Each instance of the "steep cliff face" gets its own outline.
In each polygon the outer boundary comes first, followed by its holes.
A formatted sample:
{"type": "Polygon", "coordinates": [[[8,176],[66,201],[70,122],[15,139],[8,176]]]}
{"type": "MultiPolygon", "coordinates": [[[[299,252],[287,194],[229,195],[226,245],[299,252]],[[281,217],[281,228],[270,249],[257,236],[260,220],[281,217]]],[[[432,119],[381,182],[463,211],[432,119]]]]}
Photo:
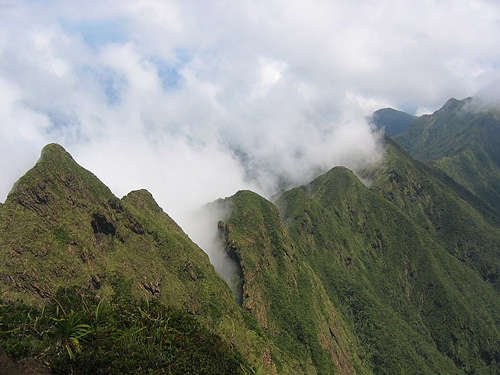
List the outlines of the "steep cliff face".
{"type": "MultiPolygon", "coordinates": [[[[376,373],[449,373],[454,366],[458,372],[491,365],[490,359],[482,359],[485,351],[489,353],[485,358],[499,356],[495,345],[484,344],[490,340],[498,341],[498,336],[491,337],[490,327],[498,327],[499,322],[495,315],[498,305],[498,296],[490,285],[456,258],[450,255],[436,238],[401,209],[376,192],[363,186],[351,172],[341,168],[335,168],[303,188],[284,194],[278,202],[291,232],[317,271],[335,305],[346,314],[346,320],[350,322],[376,373]],[[477,305],[490,305],[486,317],[474,310],[477,305]]],[[[420,175],[414,178],[422,183],[420,175]]]]}
{"type": "Polygon", "coordinates": [[[52,144],[45,147],[38,164],[18,181],[8,197],[2,210],[2,233],[1,237],[2,279],[7,288],[3,288],[3,298],[37,299],[51,297],[59,287],[76,285],[99,291],[104,295],[114,294],[119,278],[121,286],[135,296],[150,296],[174,305],[184,305],[194,313],[202,313],[210,302],[211,287],[217,288],[223,299],[230,299],[222,281],[215,274],[208,258],[161,209],[147,191],[135,191],[120,200],[92,174],[79,166],[61,146],[52,144]],[[208,278],[209,283],[202,282],[208,278]]]}
{"type": "Polygon", "coordinates": [[[498,240],[500,236],[499,224],[500,217],[491,213],[474,195],[466,193],[453,181],[433,169],[414,160],[389,139],[387,139],[385,160],[379,169],[373,174],[374,181],[371,188],[393,203],[451,254],[458,259],[478,271],[483,278],[499,290],[500,260],[500,244],[498,240]]]}
{"type": "MultiPolygon", "coordinates": [[[[498,242],[500,223],[500,120],[498,108],[483,105],[476,97],[462,100],[450,99],[443,107],[432,114],[415,118],[407,129],[393,138],[401,147],[408,151],[409,155],[403,155],[396,144],[387,139],[387,153],[392,157],[386,157],[383,167],[376,172],[377,176],[373,188],[397,205],[420,224],[428,229],[450,253],[480,272],[483,278],[499,289],[500,271],[500,246],[498,242]],[[412,159],[424,162],[425,166],[412,159]]],[[[380,117],[382,124],[391,120],[380,117]]]]}
{"type": "Polygon", "coordinates": [[[292,360],[297,363],[298,367],[288,369],[284,364],[277,368],[277,372],[314,374],[319,373],[336,373],[343,374],[362,373],[366,370],[362,364],[357,351],[357,343],[342,315],[329,298],[321,281],[310,265],[308,259],[300,254],[296,244],[289,233],[277,207],[269,201],[250,191],[241,191],[224,202],[230,209],[230,216],[225,225],[226,248],[240,263],[242,271],[242,306],[253,314],[261,326],[269,335],[279,350],[292,354],[292,360]]]}

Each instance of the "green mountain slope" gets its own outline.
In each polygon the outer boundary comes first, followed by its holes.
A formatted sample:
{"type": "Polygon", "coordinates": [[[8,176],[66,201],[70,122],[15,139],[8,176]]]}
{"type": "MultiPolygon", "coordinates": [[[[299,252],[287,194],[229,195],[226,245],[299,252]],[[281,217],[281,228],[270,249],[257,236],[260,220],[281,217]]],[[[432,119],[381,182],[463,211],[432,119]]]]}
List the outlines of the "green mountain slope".
{"type": "Polygon", "coordinates": [[[434,172],[434,170],[414,160],[389,139],[386,139],[386,154],[385,161],[370,177],[374,179],[371,188],[379,193],[397,206],[453,256],[478,271],[485,280],[493,284],[496,289],[500,290],[499,278],[500,274],[500,228],[495,218],[491,220],[476,209],[474,197],[469,200],[464,199],[463,194],[457,193],[455,185],[434,172]]]}
{"type": "Polygon", "coordinates": [[[226,291],[225,283],[215,274],[207,256],[193,244],[172,219],[161,210],[147,191],[134,191],[119,201],[94,175],[77,165],[68,153],[58,145],[46,146],[38,163],[16,183],[2,208],[1,264],[3,279],[7,288],[3,288],[3,297],[37,300],[53,295],[59,287],[77,285],[100,291],[101,295],[111,295],[118,286],[113,284],[119,279],[120,286],[135,297],[152,296],[174,306],[184,305],[195,313],[206,311],[215,298],[212,294],[217,293],[219,298],[232,299],[226,291]]]}
{"type": "Polygon", "coordinates": [[[301,362],[312,363],[321,374],[340,353],[316,346],[313,338],[326,337],[317,322],[322,319],[314,300],[327,300],[336,318],[336,324],[329,328],[332,338],[342,343],[339,347],[350,347],[349,371],[359,373],[404,374],[498,373],[500,336],[500,298],[491,284],[481,278],[498,271],[490,269],[483,275],[478,264],[487,265],[489,261],[498,261],[499,233],[470,205],[432,174],[428,168],[415,161],[388,140],[386,162],[370,175],[374,180],[371,189],[365,187],[351,171],[338,167],[315,179],[311,184],[281,194],[276,206],[250,192],[240,192],[225,202],[232,210],[226,225],[226,247],[241,261],[243,281],[243,305],[255,314],[261,324],[279,335],[282,345],[289,343],[303,348],[301,362]],[[483,255],[478,246],[491,246],[488,259],[477,260],[483,255]],[[470,255],[470,260],[460,250],[470,255]]]}
{"type": "Polygon", "coordinates": [[[439,170],[475,195],[479,199],[485,201],[499,217],[500,213],[500,112],[492,108],[480,108],[472,97],[461,101],[450,99],[442,108],[431,115],[422,116],[415,120],[412,124],[404,133],[394,136],[394,140],[418,160],[427,162],[439,170]]]}
{"type": "MultiPolygon", "coordinates": [[[[489,320],[480,333],[474,329],[474,337],[465,337],[459,322],[476,306],[468,299],[478,290],[498,300],[491,288],[469,269],[452,257],[397,208],[378,195],[365,188],[350,171],[335,169],[317,179],[309,187],[282,196],[281,204],[298,241],[302,241],[305,255],[314,262],[314,267],[328,286],[330,296],[346,315],[346,319],[352,323],[368,359],[376,373],[461,373],[448,361],[450,357],[456,364],[467,363],[474,368],[481,367],[482,337],[489,337],[488,327],[497,327],[498,323],[492,319],[494,308],[489,311],[489,320]],[[453,272],[457,272],[476,288],[461,290],[463,281],[455,281],[453,272]],[[456,335],[454,343],[467,356],[454,358],[451,335],[456,335]],[[302,201],[303,210],[296,209],[302,201]]],[[[474,316],[471,320],[481,323],[482,317],[474,316]]],[[[481,306],[488,300],[481,296],[481,306]]],[[[494,345],[487,350],[496,352],[494,345]]]]}
{"type": "MultiPolygon", "coordinates": [[[[255,193],[248,191],[241,191],[222,203],[230,209],[230,216],[224,225],[227,250],[239,261],[242,271],[243,307],[252,313],[263,328],[269,333],[278,347],[285,352],[292,353],[293,358],[301,366],[290,372],[286,369],[285,373],[328,374],[370,373],[361,362],[357,349],[358,345],[346,321],[329,299],[320,280],[305,258],[301,256],[282,219],[276,206],[255,193]]],[[[282,373],[285,369],[283,363],[278,363],[278,372],[282,373]]]]}

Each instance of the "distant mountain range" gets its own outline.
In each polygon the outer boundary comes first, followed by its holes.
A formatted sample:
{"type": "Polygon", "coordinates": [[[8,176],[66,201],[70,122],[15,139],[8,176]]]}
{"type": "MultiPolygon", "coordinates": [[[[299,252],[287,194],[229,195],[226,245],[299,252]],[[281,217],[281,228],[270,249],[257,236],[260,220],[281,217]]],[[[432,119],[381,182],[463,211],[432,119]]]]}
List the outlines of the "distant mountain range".
{"type": "Polygon", "coordinates": [[[238,266],[236,296],[211,265],[207,256],[160,207],[146,190],[134,191],[119,200],[90,172],[79,166],[59,144],[46,145],[37,164],[16,183],[4,204],[0,205],[0,277],[1,297],[0,344],[15,361],[28,356],[51,368],[52,373],[97,374],[102,373],[213,374],[500,374],[500,111],[475,109],[473,99],[451,100],[433,114],[416,117],[389,108],[374,113],[374,123],[386,130],[384,160],[373,169],[357,172],[366,184],[345,167],[335,167],[307,184],[281,193],[269,200],[247,190],[210,204],[222,213],[217,229],[228,255],[238,266]]]}

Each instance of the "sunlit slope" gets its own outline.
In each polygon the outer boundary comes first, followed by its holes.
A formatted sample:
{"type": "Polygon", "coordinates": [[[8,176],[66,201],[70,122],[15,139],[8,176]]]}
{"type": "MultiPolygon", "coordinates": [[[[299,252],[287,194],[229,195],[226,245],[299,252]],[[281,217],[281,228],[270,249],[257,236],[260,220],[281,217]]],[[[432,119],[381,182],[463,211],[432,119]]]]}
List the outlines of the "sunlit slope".
{"type": "Polygon", "coordinates": [[[87,286],[104,294],[113,294],[116,288],[123,288],[136,297],[149,295],[174,305],[184,304],[194,312],[201,312],[206,310],[215,292],[230,299],[223,281],[215,274],[206,254],[194,245],[168,215],[164,213],[147,191],[134,191],[121,200],[117,198],[92,174],[78,165],[62,147],[54,144],[45,147],[37,164],[18,181],[6,200],[2,210],[2,250],[1,254],[3,271],[9,274],[9,279],[4,278],[3,297],[13,297],[31,300],[49,297],[61,286],[87,286]]]}
{"type": "MultiPolygon", "coordinates": [[[[343,169],[335,169],[316,180],[305,190],[301,189],[284,195],[281,204],[293,233],[325,283],[332,299],[342,306],[348,320],[352,322],[367,355],[375,370],[380,373],[450,373],[450,365],[444,354],[458,364],[468,363],[475,368],[482,365],[481,358],[483,339],[489,338],[489,327],[498,327],[492,319],[495,309],[489,309],[489,320],[486,324],[481,315],[475,316],[472,300],[481,289],[480,305],[489,303],[490,297],[498,302],[493,290],[472,271],[446,252],[441,246],[399,209],[362,185],[352,173],[343,169]],[[480,326],[463,330],[463,319],[475,321],[480,326]],[[467,356],[454,357],[454,345],[460,346],[467,356]],[[301,201],[304,209],[297,209],[301,201]]],[[[495,345],[487,349],[495,353],[495,345]]]]}
{"type": "Polygon", "coordinates": [[[224,208],[218,227],[230,256],[240,264],[240,307],[228,286],[216,272],[205,254],[157,204],[147,191],[140,189],[119,200],[94,175],[78,165],[62,147],[54,144],[46,146],[38,163],[19,180],[0,209],[0,278],[2,299],[44,305],[65,288],[73,286],[105,300],[155,300],[192,316],[237,351],[231,358],[241,358],[240,373],[293,374],[500,374],[500,301],[498,283],[500,233],[491,210],[483,210],[472,193],[465,194],[447,177],[413,159],[390,139],[386,139],[384,161],[362,176],[372,182],[368,188],[348,168],[336,167],[305,185],[282,193],[270,201],[250,191],[240,191],[233,196],[213,203],[224,208]]]}

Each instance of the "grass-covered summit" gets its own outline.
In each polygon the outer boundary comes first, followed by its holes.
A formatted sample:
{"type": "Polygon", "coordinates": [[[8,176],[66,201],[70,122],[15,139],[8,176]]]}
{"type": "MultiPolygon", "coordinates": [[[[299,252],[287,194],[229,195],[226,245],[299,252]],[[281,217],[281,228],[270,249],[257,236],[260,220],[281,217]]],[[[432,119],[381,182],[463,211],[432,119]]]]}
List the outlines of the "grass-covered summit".
{"type": "Polygon", "coordinates": [[[151,296],[172,305],[184,305],[195,313],[206,311],[211,301],[211,294],[216,293],[224,299],[225,286],[223,281],[215,274],[206,254],[194,244],[174,221],[158,206],[149,192],[142,190],[132,192],[122,199],[116,198],[111,192],[95,175],[78,165],[60,145],[50,144],[43,149],[39,161],[14,186],[1,210],[1,263],[4,285],[2,292],[4,299],[19,298],[28,302],[41,301],[55,294],[59,287],[77,286],[97,290],[101,296],[112,296],[119,288],[135,297],[151,296]]]}

